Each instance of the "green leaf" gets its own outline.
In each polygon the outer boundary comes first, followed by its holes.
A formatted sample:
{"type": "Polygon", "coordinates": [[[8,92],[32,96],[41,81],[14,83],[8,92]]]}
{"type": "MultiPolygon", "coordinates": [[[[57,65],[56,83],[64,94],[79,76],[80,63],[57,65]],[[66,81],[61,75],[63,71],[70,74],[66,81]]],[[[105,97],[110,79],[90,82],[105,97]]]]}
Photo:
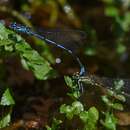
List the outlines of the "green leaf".
{"type": "Polygon", "coordinates": [[[81,93],[80,92],[78,86],[78,82],[72,78],[68,76],[64,76],[65,81],[68,87],[70,88],[71,92],[72,93],[67,93],[67,95],[69,95],[72,99],[76,100],[79,99],[81,93]]]}
{"type": "Polygon", "coordinates": [[[58,119],[54,118],[52,124],[50,128],[50,126],[46,126],[47,130],[58,130],[59,129],[59,125],[63,122],[60,120],[56,120],[58,119]]]}
{"type": "Polygon", "coordinates": [[[110,106],[112,106],[113,103],[112,102],[108,97],[106,94],[105,96],[103,96],[101,97],[103,102],[107,105],[110,106]]]}
{"type": "Polygon", "coordinates": [[[49,126],[46,126],[46,128],[47,130],[51,130],[53,129],[49,126]]]}
{"type": "Polygon", "coordinates": [[[120,16],[116,17],[116,21],[120,26],[124,32],[128,32],[129,31],[130,23],[130,15],[129,11],[127,12],[122,16],[120,16]]]}
{"type": "Polygon", "coordinates": [[[117,8],[113,6],[109,6],[105,8],[105,14],[106,16],[115,17],[119,15],[119,12],[117,8]]]}
{"type": "Polygon", "coordinates": [[[118,94],[116,96],[117,101],[118,100],[124,102],[126,102],[126,97],[124,95],[118,94]]]}
{"type": "Polygon", "coordinates": [[[74,100],[80,99],[79,98],[81,93],[77,90],[78,91],[74,91],[71,93],[67,93],[68,97],[69,96],[74,100]]]}
{"type": "Polygon", "coordinates": [[[116,92],[121,90],[123,88],[124,84],[125,84],[123,80],[115,80],[114,83],[114,87],[116,91],[116,92]]]}
{"type": "Polygon", "coordinates": [[[73,110],[73,108],[71,106],[64,104],[62,105],[61,105],[60,109],[60,113],[61,113],[65,114],[68,119],[72,119],[74,115],[73,110]]]}
{"type": "Polygon", "coordinates": [[[105,121],[103,122],[102,120],[101,122],[107,130],[116,130],[117,119],[114,115],[109,113],[108,111],[105,115],[105,121]]]}
{"type": "Polygon", "coordinates": [[[122,104],[118,103],[114,103],[112,107],[113,108],[117,110],[123,111],[124,108],[122,104]]]}
{"type": "Polygon", "coordinates": [[[0,105],[7,106],[16,104],[15,103],[13,97],[12,97],[10,92],[8,87],[3,94],[1,100],[0,105]]]}
{"type": "Polygon", "coordinates": [[[24,68],[28,70],[31,70],[33,72],[37,79],[44,80],[45,80],[50,77],[51,77],[50,72],[52,72],[52,69],[50,65],[47,60],[44,59],[44,58],[40,56],[38,52],[32,49],[30,45],[26,42],[25,41],[22,37],[18,35],[14,32],[4,27],[4,25],[0,23],[0,47],[3,47],[5,52],[12,52],[20,55],[21,59],[21,62],[24,68]]]}
{"type": "Polygon", "coordinates": [[[85,111],[81,112],[80,117],[80,119],[84,122],[85,126],[84,129],[87,130],[96,130],[96,125],[99,118],[99,114],[98,110],[94,107],[92,107],[87,111],[85,111]]]}
{"type": "Polygon", "coordinates": [[[80,116],[81,120],[87,123],[88,123],[92,122],[90,123],[94,123],[95,124],[99,118],[99,114],[98,110],[94,107],[92,107],[87,111],[85,111],[81,112],[80,116]],[[89,121],[90,121],[90,122],[89,122],[89,121]]]}
{"type": "Polygon", "coordinates": [[[8,37],[8,35],[12,32],[10,31],[4,27],[4,25],[0,23],[0,48],[2,46],[6,47],[4,46],[8,46],[12,44],[13,43],[12,40],[11,41],[8,37]]]}
{"type": "Polygon", "coordinates": [[[93,122],[97,123],[96,122],[99,118],[99,114],[98,110],[94,107],[91,107],[88,111],[89,120],[93,120],[91,121],[93,122]]]}
{"type": "Polygon", "coordinates": [[[60,113],[64,113],[68,119],[72,119],[74,115],[78,115],[84,110],[83,105],[78,101],[76,101],[71,104],[73,105],[67,105],[65,104],[61,105],[60,109],[60,113]]]}
{"type": "Polygon", "coordinates": [[[0,128],[3,128],[9,125],[11,118],[11,116],[9,112],[8,114],[3,117],[2,118],[0,121],[0,128]]]}
{"type": "Polygon", "coordinates": [[[72,107],[68,105],[64,104],[62,106],[61,104],[60,111],[62,113],[68,113],[72,112],[72,107]]]}
{"type": "Polygon", "coordinates": [[[72,103],[73,113],[76,115],[80,114],[84,109],[83,105],[81,105],[83,104],[78,101],[76,101],[72,103]]]}
{"type": "Polygon", "coordinates": [[[24,43],[25,44],[20,43],[22,44],[16,44],[16,46],[15,46],[17,51],[20,53],[21,59],[22,62],[21,62],[25,68],[26,69],[32,70],[37,79],[44,80],[46,80],[47,79],[49,75],[48,75],[51,70],[52,72],[52,68],[51,68],[49,63],[42,57],[41,57],[37,51],[31,49],[31,48],[28,44],[24,43]]]}
{"type": "Polygon", "coordinates": [[[83,111],[82,113],[81,111],[80,118],[85,124],[87,122],[88,118],[88,112],[87,111],[83,111]]]}
{"type": "Polygon", "coordinates": [[[96,48],[92,47],[88,47],[87,49],[86,47],[85,54],[89,56],[92,56],[96,55],[96,48]]]}
{"type": "Polygon", "coordinates": [[[64,76],[65,81],[67,85],[67,86],[72,87],[73,85],[73,83],[72,78],[71,78],[68,76],[64,76]]]}
{"type": "Polygon", "coordinates": [[[58,130],[59,126],[62,122],[61,120],[58,120],[54,118],[53,121],[52,126],[52,130],[58,130]]]}
{"type": "Polygon", "coordinates": [[[107,4],[113,4],[114,1],[112,0],[101,0],[107,4]]]}
{"type": "Polygon", "coordinates": [[[116,49],[117,53],[120,54],[120,55],[125,53],[127,48],[126,47],[123,43],[118,43],[116,49]]]}

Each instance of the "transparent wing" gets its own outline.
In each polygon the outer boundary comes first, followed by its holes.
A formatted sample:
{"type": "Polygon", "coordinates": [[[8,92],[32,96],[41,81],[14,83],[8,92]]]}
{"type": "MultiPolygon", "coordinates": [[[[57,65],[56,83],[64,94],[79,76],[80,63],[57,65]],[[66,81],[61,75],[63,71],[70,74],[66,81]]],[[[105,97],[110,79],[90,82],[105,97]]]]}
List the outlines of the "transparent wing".
{"type": "Polygon", "coordinates": [[[85,32],[77,30],[65,29],[48,29],[44,30],[35,28],[38,30],[33,31],[31,28],[24,26],[20,24],[15,23],[11,23],[10,25],[9,23],[9,28],[10,28],[18,32],[24,33],[30,35],[34,35],[42,39],[44,39],[44,38],[53,41],[51,42],[56,42],[54,43],[59,44],[65,48],[72,51],[74,53],[78,50],[81,45],[83,45],[84,42],[82,41],[86,39],[86,35],[85,32]]]}
{"type": "Polygon", "coordinates": [[[93,75],[89,75],[87,76],[81,77],[82,79],[81,80],[87,83],[88,81],[89,83],[89,84],[97,86],[105,87],[109,89],[115,89],[113,88],[114,86],[114,81],[119,80],[123,80],[124,81],[124,85],[122,89],[122,90],[124,93],[129,95],[130,97],[130,79],[115,78],[101,77],[93,75]]]}
{"type": "Polygon", "coordinates": [[[48,29],[44,30],[44,31],[40,29],[41,30],[35,31],[37,32],[41,35],[45,37],[45,38],[53,41],[57,43],[58,44],[59,44],[72,51],[74,52],[72,53],[76,53],[78,49],[82,46],[83,46],[84,42],[84,41],[86,38],[86,33],[82,31],[76,30],[66,29],[60,30],[62,29],[48,29]]]}

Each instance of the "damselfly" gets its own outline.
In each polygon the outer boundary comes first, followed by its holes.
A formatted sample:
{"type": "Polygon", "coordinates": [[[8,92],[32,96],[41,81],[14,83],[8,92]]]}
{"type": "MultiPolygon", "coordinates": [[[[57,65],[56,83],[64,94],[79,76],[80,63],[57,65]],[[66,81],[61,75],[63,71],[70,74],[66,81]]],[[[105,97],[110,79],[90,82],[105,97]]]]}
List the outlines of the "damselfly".
{"type": "Polygon", "coordinates": [[[83,31],[71,30],[58,30],[54,31],[48,30],[50,31],[46,30],[41,32],[40,34],[34,31],[30,28],[19,24],[13,23],[12,23],[8,26],[12,29],[17,32],[23,33],[31,36],[34,36],[40,39],[45,41],[46,43],[51,44],[66,51],[74,57],[78,63],[80,67],[80,71],[79,75],[81,76],[85,75],[86,72],[85,69],[84,65],[82,64],[78,56],[76,56],[75,52],[74,54],[75,50],[74,47],[78,47],[78,45],[81,41],[81,40],[85,38],[85,33],[83,31]]]}

